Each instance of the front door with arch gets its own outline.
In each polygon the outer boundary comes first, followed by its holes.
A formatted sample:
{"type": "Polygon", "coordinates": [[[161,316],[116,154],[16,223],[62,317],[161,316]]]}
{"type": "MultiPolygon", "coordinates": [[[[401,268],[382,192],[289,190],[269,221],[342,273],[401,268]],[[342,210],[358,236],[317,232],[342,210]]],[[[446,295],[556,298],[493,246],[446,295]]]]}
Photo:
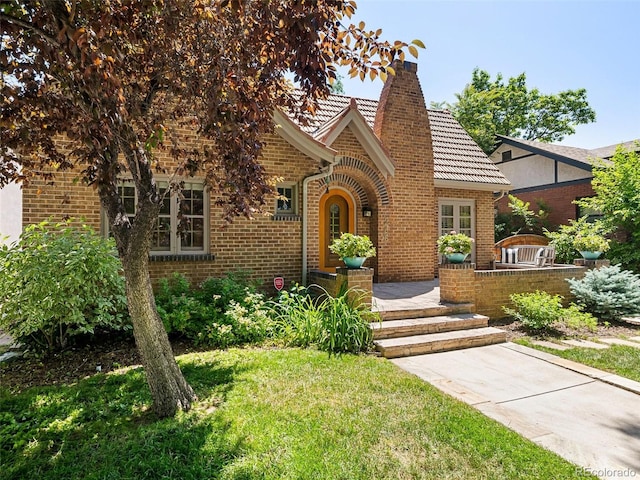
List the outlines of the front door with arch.
{"type": "Polygon", "coordinates": [[[341,234],[346,232],[355,233],[354,202],[350,195],[345,191],[338,189],[332,189],[321,197],[319,205],[319,224],[320,269],[329,272],[335,272],[335,268],[342,265],[341,259],[336,255],[330,252],[329,247],[334,238],[339,238],[341,234]]]}

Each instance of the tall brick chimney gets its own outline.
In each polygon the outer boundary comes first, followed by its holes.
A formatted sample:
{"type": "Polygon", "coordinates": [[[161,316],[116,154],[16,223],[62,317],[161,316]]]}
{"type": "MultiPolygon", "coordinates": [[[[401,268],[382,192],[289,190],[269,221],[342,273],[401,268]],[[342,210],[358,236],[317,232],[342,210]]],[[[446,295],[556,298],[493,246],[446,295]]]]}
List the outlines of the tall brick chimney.
{"type": "Polygon", "coordinates": [[[397,75],[389,75],[382,91],[373,130],[388,150],[395,163],[395,176],[390,178],[391,202],[385,215],[381,215],[379,228],[380,234],[380,251],[378,257],[378,281],[409,281],[433,279],[436,267],[436,235],[437,213],[434,185],[433,152],[428,114],[423,94],[417,75],[417,63],[395,61],[392,65],[397,75]]]}

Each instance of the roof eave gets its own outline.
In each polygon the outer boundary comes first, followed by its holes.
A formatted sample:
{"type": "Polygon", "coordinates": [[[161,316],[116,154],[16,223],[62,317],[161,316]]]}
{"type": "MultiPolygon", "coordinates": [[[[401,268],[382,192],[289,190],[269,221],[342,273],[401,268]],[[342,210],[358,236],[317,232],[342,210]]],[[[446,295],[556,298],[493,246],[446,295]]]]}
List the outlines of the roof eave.
{"type": "MultiPolygon", "coordinates": [[[[505,144],[518,147],[524,150],[527,150],[533,153],[544,156],[568,165],[590,172],[592,171],[592,165],[585,161],[572,158],[553,152],[524,143],[519,142],[515,139],[498,135],[501,139],[501,144],[505,144]]],[[[499,148],[500,144],[495,149],[499,148]]],[[[491,154],[495,153],[495,151],[491,154]]]]}
{"type": "Polygon", "coordinates": [[[460,189],[465,190],[484,191],[497,192],[495,191],[505,192],[509,191],[513,188],[511,184],[475,182],[454,180],[434,179],[434,186],[439,188],[460,189]]]}
{"type": "Polygon", "coordinates": [[[336,160],[337,151],[322,143],[303,131],[287,116],[279,110],[275,110],[273,116],[274,121],[276,126],[275,131],[285,140],[291,145],[312,159],[319,161],[325,161],[334,164],[336,160]]]}
{"type": "Polygon", "coordinates": [[[356,108],[351,106],[340,114],[340,118],[324,136],[323,140],[327,146],[331,146],[344,130],[347,126],[351,125],[354,134],[369,156],[385,178],[395,175],[395,164],[380,141],[362,115],[356,108]]]}

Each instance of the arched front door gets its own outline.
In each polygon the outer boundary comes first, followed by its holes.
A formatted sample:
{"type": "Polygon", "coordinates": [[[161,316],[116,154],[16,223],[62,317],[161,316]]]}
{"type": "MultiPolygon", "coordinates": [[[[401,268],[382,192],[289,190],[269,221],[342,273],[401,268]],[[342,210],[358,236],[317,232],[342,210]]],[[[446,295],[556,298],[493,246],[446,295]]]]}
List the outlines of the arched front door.
{"type": "Polygon", "coordinates": [[[354,208],[353,201],[349,195],[345,192],[340,190],[331,190],[320,199],[319,209],[320,229],[320,269],[326,271],[335,272],[335,267],[343,265],[339,257],[331,252],[328,247],[335,238],[339,238],[341,234],[346,232],[355,233],[354,222],[354,208]]]}

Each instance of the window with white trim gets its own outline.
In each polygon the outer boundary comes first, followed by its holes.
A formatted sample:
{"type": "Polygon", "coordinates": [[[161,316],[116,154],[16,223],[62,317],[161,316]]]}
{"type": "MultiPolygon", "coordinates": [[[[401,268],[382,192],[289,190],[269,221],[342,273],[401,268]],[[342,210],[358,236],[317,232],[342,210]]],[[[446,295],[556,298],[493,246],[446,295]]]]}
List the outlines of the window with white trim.
{"type": "MultiPolygon", "coordinates": [[[[183,197],[179,202],[177,193],[171,193],[166,196],[160,210],[156,225],[153,232],[151,250],[151,254],[203,254],[208,250],[208,197],[202,182],[185,182],[181,192],[183,197]],[[182,215],[182,225],[179,224],[180,211],[182,215]]],[[[123,180],[122,185],[118,186],[118,192],[122,200],[125,211],[130,220],[134,223],[137,206],[137,197],[135,187],[130,180],[123,180]]],[[[168,182],[158,182],[159,194],[164,195],[168,187],[168,182]]]]}
{"type": "Polygon", "coordinates": [[[298,213],[298,209],[297,184],[293,182],[289,182],[285,183],[281,183],[276,186],[278,196],[276,200],[276,208],[275,213],[276,217],[285,217],[296,216],[298,213]]]}
{"type": "MultiPolygon", "coordinates": [[[[475,202],[472,200],[439,199],[439,236],[452,232],[452,230],[458,233],[462,233],[472,238],[475,238],[475,202]]],[[[475,258],[475,243],[472,252],[472,258],[475,258]]]]}

